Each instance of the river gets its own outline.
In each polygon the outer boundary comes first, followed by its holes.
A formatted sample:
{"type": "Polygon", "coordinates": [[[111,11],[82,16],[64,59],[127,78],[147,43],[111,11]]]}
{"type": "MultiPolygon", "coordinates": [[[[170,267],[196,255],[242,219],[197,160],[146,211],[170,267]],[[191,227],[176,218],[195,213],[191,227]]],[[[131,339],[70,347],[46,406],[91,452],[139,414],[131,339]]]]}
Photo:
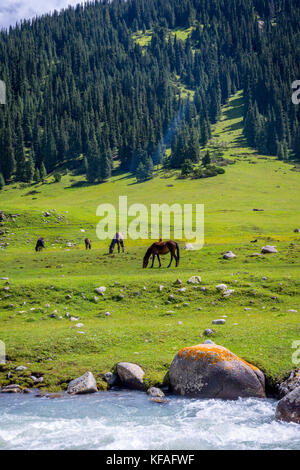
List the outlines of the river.
{"type": "Polygon", "coordinates": [[[300,425],[279,423],[274,420],[276,405],[275,400],[241,399],[237,401],[200,400],[171,397],[168,404],[158,404],[151,402],[146,394],[132,391],[112,391],[84,396],[66,396],[56,399],[38,398],[33,394],[28,395],[18,394],[0,394],[0,450],[9,449],[63,449],[144,450],[148,449],[155,450],[252,449],[300,449],[300,425]]]}

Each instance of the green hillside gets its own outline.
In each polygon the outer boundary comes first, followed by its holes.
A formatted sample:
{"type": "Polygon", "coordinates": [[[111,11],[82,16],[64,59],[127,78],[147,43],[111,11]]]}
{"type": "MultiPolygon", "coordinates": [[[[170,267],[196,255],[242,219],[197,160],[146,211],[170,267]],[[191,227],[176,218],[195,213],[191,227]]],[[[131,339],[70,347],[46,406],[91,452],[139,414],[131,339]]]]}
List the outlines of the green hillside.
{"type": "Polygon", "coordinates": [[[158,168],[154,179],[137,185],[135,178],[116,169],[111,179],[105,184],[88,185],[83,177],[69,172],[56,184],[50,175],[45,185],[7,185],[0,195],[0,208],[8,216],[0,228],[6,231],[0,242],[9,244],[1,250],[0,265],[1,277],[8,277],[10,285],[1,280],[0,319],[0,339],[6,343],[8,363],[0,369],[0,385],[13,380],[32,386],[31,373],[44,375],[43,387],[54,389],[65,388],[68,380],[86,370],[92,370],[98,378],[98,384],[104,386],[100,376],[121,360],[137,362],[145,369],[148,382],[161,382],[178,348],[199,343],[204,329],[212,327],[212,320],[226,316],[226,325],[216,327],[216,341],[263,369],[271,381],[284,377],[292,368],[292,343],[300,338],[299,313],[288,312],[299,308],[300,267],[299,258],[300,249],[299,236],[293,231],[300,226],[300,175],[291,164],[283,163],[274,158],[256,154],[247,147],[242,135],[243,98],[238,92],[223,109],[221,121],[213,128],[213,137],[208,146],[211,152],[222,150],[224,158],[231,161],[223,176],[199,180],[181,180],[176,170],[167,175],[158,168]],[[179,268],[166,270],[167,258],[162,269],[142,270],[142,260],[148,241],[127,241],[125,255],[108,256],[108,242],[97,241],[95,230],[97,205],[103,202],[117,204],[119,195],[128,195],[128,204],[143,203],[149,207],[153,203],[205,203],[205,247],[199,252],[186,252],[181,241],[181,263],[179,268]],[[251,257],[266,244],[277,245],[278,255],[251,257]],[[236,292],[226,300],[214,287],[224,282],[236,292]],[[205,292],[186,284],[191,275],[201,275],[205,292]],[[45,236],[47,250],[38,254],[33,251],[37,236],[45,236]],[[237,259],[227,262],[221,256],[229,249],[237,253],[237,259]],[[85,252],[83,242],[86,235],[93,240],[92,252],[85,252]],[[95,287],[107,286],[104,298],[95,299],[95,287]],[[79,316],[83,327],[76,328],[67,315],[79,316]],[[185,293],[179,293],[175,282],[179,277],[187,289],[185,293]],[[15,367],[21,364],[29,368],[24,372],[14,372],[15,367]],[[49,218],[43,217],[43,211],[56,209],[49,218]],[[13,372],[11,378],[7,379],[8,370],[13,372]],[[160,285],[165,286],[161,293],[157,290],[160,285]],[[169,304],[169,294],[175,295],[169,304]],[[69,248],[67,243],[78,243],[69,248]],[[258,239],[257,245],[249,242],[258,239]]]}

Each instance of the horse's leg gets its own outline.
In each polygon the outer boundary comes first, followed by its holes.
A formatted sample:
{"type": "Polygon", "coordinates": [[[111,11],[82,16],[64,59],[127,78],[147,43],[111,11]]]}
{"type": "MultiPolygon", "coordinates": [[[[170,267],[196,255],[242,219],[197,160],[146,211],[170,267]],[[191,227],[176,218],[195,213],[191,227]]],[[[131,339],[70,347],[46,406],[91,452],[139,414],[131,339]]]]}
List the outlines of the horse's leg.
{"type": "Polygon", "coordinates": [[[169,269],[171,267],[173,259],[173,253],[171,252],[170,251],[171,255],[171,259],[169,264],[168,267],[169,269]]]}
{"type": "Polygon", "coordinates": [[[152,263],[151,268],[155,267],[154,266],[155,256],[157,255],[153,254],[152,257],[152,263]]]}
{"type": "Polygon", "coordinates": [[[159,254],[157,254],[157,256],[159,263],[159,267],[160,269],[162,265],[161,262],[159,254]]]}

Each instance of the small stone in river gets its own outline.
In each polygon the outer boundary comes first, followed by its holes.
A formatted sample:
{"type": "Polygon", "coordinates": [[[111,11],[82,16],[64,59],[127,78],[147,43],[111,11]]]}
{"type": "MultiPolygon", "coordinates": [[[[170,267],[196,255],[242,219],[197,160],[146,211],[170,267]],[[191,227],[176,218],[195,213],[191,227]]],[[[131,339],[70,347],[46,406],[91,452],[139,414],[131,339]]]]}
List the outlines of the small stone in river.
{"type": "Polygon", "coordinates": [[[153,398],[161,398],[165,397],[165,396],[164,392],[160,389],[155,387],[152,387],[147,390],[147,394],[153,398]]]}

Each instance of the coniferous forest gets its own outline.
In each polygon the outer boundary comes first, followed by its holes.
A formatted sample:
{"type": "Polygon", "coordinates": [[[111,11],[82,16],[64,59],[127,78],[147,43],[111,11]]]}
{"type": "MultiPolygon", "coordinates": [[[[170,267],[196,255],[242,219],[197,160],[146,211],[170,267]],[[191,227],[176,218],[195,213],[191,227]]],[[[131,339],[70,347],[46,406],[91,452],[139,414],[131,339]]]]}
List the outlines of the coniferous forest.
{"type": "Polygon", "coordinates": [[[121,170],[135,172],[141,180],[152,172],[153,166],[163,161],[165,147],[172,147],[169,166],[178,168],[200,159],[200,149],[210,138],[212,124],[218,121],[222,105],[235,91],[243,89],[245,101],[244,132],[251,147],[284,160],[300,159],[300,108],[292,104],[292,82],[300,77],[300,1],[282,0],[105,0],[72,8],[23,23],[0,33],[0,79],[6,82],[8,103],[0,108],[0,170],[2,185],[11,181],[42,181],[49,172],[57,171],[62,165],[85,174],[89,183],[106,181],[111,174],[114,159],[119,159],[121,170]],[[145,48],[135,39],[136,32],[152,35],[145,48]],[[191,33],[184,41],[177,38],[173,30],[191,28],[191,33]],[[178,93],[180,87],[193,93],[178,93]]]}

